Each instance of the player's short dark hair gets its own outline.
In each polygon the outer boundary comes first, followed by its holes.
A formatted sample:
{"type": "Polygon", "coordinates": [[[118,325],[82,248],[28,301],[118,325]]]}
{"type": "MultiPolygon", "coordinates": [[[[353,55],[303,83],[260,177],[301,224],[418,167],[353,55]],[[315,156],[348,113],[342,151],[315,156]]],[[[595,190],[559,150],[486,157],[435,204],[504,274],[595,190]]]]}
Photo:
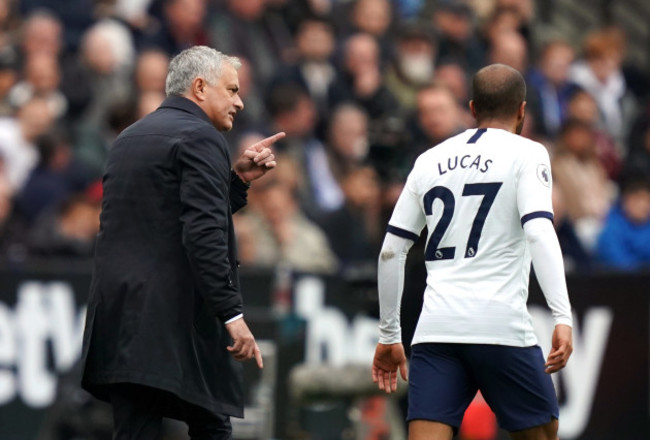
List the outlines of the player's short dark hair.
{"type": "Polygon", "coordinates": [[[520,106],[525,99],[526,95],[526,86],[525,81],[521,74],[514,68],[501,64],[492,64],[481,69],[474,75],[473,82],[473,101],[477,119],[510,118],[516,115],[520,106]]]}

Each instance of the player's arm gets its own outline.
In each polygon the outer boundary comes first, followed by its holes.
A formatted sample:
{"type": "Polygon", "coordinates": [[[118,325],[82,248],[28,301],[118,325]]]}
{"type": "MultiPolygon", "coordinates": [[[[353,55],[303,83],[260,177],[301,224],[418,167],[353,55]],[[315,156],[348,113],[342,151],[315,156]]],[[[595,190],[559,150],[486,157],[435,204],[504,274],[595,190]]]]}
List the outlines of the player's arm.
{"type": "Polygon", "coordinates": [[[424,226],[425,220],[417,195],[410,187],[412,183],[410,177],[396,205],[380,253],[378,265],[378,287],[380,311],[379,330],[380,334],[372,366],[372,378],[379,388],[389,393],[397,390],[397,370],[404,380],[407,376],[406,359],[401,341],[400,310],[400,305],[404,284],[405,264],[408,252],[414,242],[420,235],[414,231],[421,231],[424,226]]]}
{"type": "Polygon", "coordinates": [[[379,342],[384,345],[401,343],[400,308],[401,298],[403,293],[405,265],[408,252],[414,243],[413,239],[404,238],[388,232],[385,237],[379,258],[378,267],[378,287],[380,311],[379,333],[379,342]]]}
{"type": "Polygon", "coordinates": [[[401,342],[400,306],[404,283],[405,264],[408,252],[413,244],[413,239],[401,237],[388,231],[385,237],[380,254],[378,266],[378,285],[380,312],[379,330],[380,334],[373,361],[372,372],[373,381],[378,384],[379,389],[389,393],[397,390],[397,370],[399,370],[403,380],[407,379],[406,359],[403,346],[401,342]]]}
{"type": "Polygon", "coordinates": [[[553,373],[564,368],[572,352],[572,320],[571,309],[566,284],[562,255],[558,240],[552,222],[545,218],[536,218],[524,223],[524,229],[525,235],[528,242],[536,276],[548,304],[551,310],[555,324],[555,329],[552,339],[552,349],[547,358],[546,369],[547,373],[553,373]]]}
{"type": "Polygon", "coordinates": [[[571,308],[567,291],[562,255],[556,233],[553,226],[552,193],[552,177],[548,152],[541,144],[532,145],[522,161],[519,171],[517,191],[517,202],[522,224],[531,255],[533,264],[538,281],[553,315],[555,327],[552,339],[552,349],[547,358],[546,369],[547,373],[552,373],[560,370],[565,366],[572,352],[572,321],[571,308]]]}

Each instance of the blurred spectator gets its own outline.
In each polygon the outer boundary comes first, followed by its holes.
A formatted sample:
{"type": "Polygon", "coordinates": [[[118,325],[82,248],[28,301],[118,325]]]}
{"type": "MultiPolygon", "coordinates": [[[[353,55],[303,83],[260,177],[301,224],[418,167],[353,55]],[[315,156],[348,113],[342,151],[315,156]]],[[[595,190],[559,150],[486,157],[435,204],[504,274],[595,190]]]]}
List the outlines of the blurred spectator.
{"type": "Polygon", "coordinates": [[[501,63],[512,67],[518,70],[522,75],[526,74],[528,67],[528,50],[525,39],[518,32],[512,31],[507,31],[499,33],[490,40],[488,56],[488,64],[501,63]]]}
{"type": "Polygon", "coordinates": [[[34,98],[24,104],[18,111],[16,117],[10,117],[0,118],[0,154],[3,158],[8,179],[13,192],[17,192],[22,189],[29,175],[39,162],[39,155],[35,143],[36,139],[50,129],[53,123],[53,115],[48,102],[41,98],[34,98]]]}
{"type": "Polygon", "coordinates": [[[285,153],[291,157],[298,166],[298,172],[301,176],[300,180],[303,184],[299,189],[299,196],[300,206],[306,211],[309,216],[317,216],[321,210],[332,210],[340,205],[343,199],[332,193],[331,189],[337,187],[329,168],[327,153],[323,144],[316,136],[317,115],[314,102],[305,90],[297,85],[287,84],[277,86],[271,91],[267,105],[272,122],[272,130],[285,132],[287,136],[276,144],[276,150],[285,153]]]}
{"type": "Polygon", "coordinates": [[[564,262],[565,272],[585,272],[591,270],[593,266],[593,259],[590,252],[586,250],[576,232],[575,226],[567,212],[567,207],[565,197],[560,186],[554,185],[552,189],[552,199],[554,218],[553,223],[559,240],[564,262]]]}
{"type": "Polygon", "coordinates": [[[628,146],[628,154],[625,159],[621,175],[623,179],[627,176],[644,176],[650,180],[650,101],[646,106],[645,110],[635,122],[629,137],[628,146]]]}
{"type": "Polygon", "coordinates": [[[107,20],[99,22],[92,26],[83,37],[81,55],[81,62],[86,71],[91,94],[88,106],[84,110],[83,121],[99,127],[105,119],[109,108],[113,102],[125,99],[130,96],[132,72],[135,53],[131,37],[127,29],[116,21],[107,20]]]}
{"type": "MultiPolygon", "coordinates": [[[[291,33],[295,35],[296,31],[299,27],[301,22],[307,19],[312,18],[324,19],[328,20],[332,18],[332,13],[334,6],[339,0],[265,0],[266,7],[265,11],[265,15],[269,15],[274,20],[279,20],[284,23],[291,33]]],[[[289,59],[284,61],[291,61],[289,59]]]]}
{"type": "Polygon", "coordinates": [[[366,161],[369,150],[368,127],[368,118],[366,113],[359,107],[351,103],[339,105],[332,113],[328,130],[327,144],[330,168],[337,181],[362,164],[366,161]]]}
{"type": "Polygon", "coordinates": [[[455,97],[459,107],[462,113],[463,125],[467,127],[474,126],[475,121],[469,110],[469,80],[466,72],[461,65],[455,62],[445,62],[435,67],[434,81],[448,87],[455,97]]]}
{"type": "Polygon", "coordinates": [[[378,45],[379,51],[379,62],[382,67],[386,64],[390,57],[392,46],[390,31],[393,17],[391,5],[389,0],[355,0],[349,13],[349,29],[344,30],[344,36],[348,36],[356,33],[364,33],[373,37],[378,45]]]}
{"type": "Polygon", "coordinates": [[[9,101],[8,96],[10,91],[17,82],[19,77],[17,56],[14,50],[10,47],[0,48],[0,117],[9,116],[13,113],[13,109],[9,101]]]}
{"type": "Polygon", "coordinates": [[[338,209],[344,204],[344,194],[340,184],[341,178],[351,170],[357,167],[366,160],[368,153],[368,118],[364,111],[356,105],[349,103],[338,106],[332,113],[327,132],[327,143],[326,148],[312,151],[308,159],[307,176],[316,208],[323,213],[338,209]]]}
{"type": "Polygon", "coordinates": [[[86,0],[20,0],[19,4],[20,12],[25,16],[37,11],[49,11],[59,17],[63,25],[64,37],[63,42],[68,51],[72,52],[76,51],[79,46],[82,35],[93,22],[93,14],[94,2],[90,2],[86,0]]]}
{"type": "Polygon", "coordinates": [[[386,75],[385,82],[386,86],[397,99],[404,110],[413,111],[416,105],[416,96],[419,89],[432,81],[434,73],[434,64],[436,59],[437,49],[433,36],[427,28],[419,25],[405,25],[397,36],[396,49],[392,62],[386,75]]]}
{"type": "Polygon", "coordinates": [[[8,179],[6,173],[5,164],[0,159],[0,259],[4,264],[8,261],[13,262],[21,262],[25,259],[27,254],[25,241],[27,237],[27,228],[25,222],[16,215],[15,216],[13,197],[14,192],[8,179]]]}
{"type": "Polygon", "coordinates": [[[185,49],[194,45],[206,45],[209,40],[204,24],[207,8],[206,0],[162,0],[162,15],[160,25],[154,33],[144,35],[140,44],[141,48],[156,48],[163,51],[171,57],[185,49]]]}
{"type": "Polygon", "coordinates": [[[529,71],[527,77],[527,110],[531,110],[535,118],[535,126],[539,135],[546,138],[554,139],[566,117],[568,102],[577,87],[568,80],[569,69],[575,58],[574,49],[564,40],[554,40],[545,44],[541,51],[538,65],[529,71]]]}
{"type": "Polygon", "coordinates": [[[636,270],[650,267],[650,181],[645,177],[640,179],[632,179],[624,185],[620,199],[610,210],[597,243],[596,254],[600,262],[609,267],[624,270],[636,270]]]}
{"type": "Polygon", "coordinates": [[[591,126],[579,120],[571,119],[565,122],[562,127],[556,153],[552,161],[554,181],[565,197],[568,216],[575,226],[577,235],[587,250],[592,250],[615,193],[614,185],[609,179],[596,154],[594,140],[595,135],[591,126]]]}
{"type": "Polygon", "coordinates": [[[165,98],[164,92],[156,91],[151,91],[141,92],[137,98],[137,113],[136,118],[139,119],[154,111],[161,105],[165,98]]]}
{"type": "Polygon", "coordinates": [[[468,78],[466,72],[461,65],[455,62],[445,62],[436,67],[434,78],[435,81],[445,85],[451,90],[460,106],[468,107],[469,103],[469,90],[468,78]]]}
{"type": "Polygon", "coordinates": [[[28,245],[28,252],[32,257],[41,258],[45,257],[74,258],[90,258],[93,254],[94,243],[96,235],[99,231],[99,217],[101,209],[101,197],[88,194],[74,194],[55,207],[42,213],[36,221],[30,232],[30,239],[28,245]]]}
{"type": "Polygon", "coordinates": [[[34,97],[38,97],[47,101],[54,117],[58,119],[64,116],[67,110],[67,100],[63,94],[59,89],[61,81],[61,74],[58,59],[55,54],[41,52],[32,54],[25,59],[24,70],[24,80],[18,83],[10,90],[8,98],[11,105],[17,108],[21,106],[26,102],[34,97]]]}
{"type": "Polygon", "coordinates": [[[108,150],[119,133],[128,126],[137,120],[138,114],[138,104],[131,99],[127,99],[122,101],[116,101],[111,103],[104,121],[98,126],[91,124],[87,124],[79,125],[74,135],[74,155],[89,171],[94,178],[99,178],[103,175],[105,162],[108,155],[108,150]]]}
{"type": "Polygon", "coordinates": [[[165,84],[169,62],[169,56],[164,52],[157,49],[148,49],[140,52],[135,61],[134,78],[136,91],[143,92],[155,91],[165,93],[165,84]]]}
{"type": "Polygon", "coordinates": [[[604,127],[611,136],[619,143],[623,142],[628,132],[630,118],[634,112],[635,103],[632,95],[628,92],[624,76],[621,68],[625,53],[626,45],[623,34],[618,28],[608,28],[593,32],[587,35],[583,45],[584,59],[576,62],[569,73],[572,81],[592,95],[596,101],[604,122],[604,127]]]}
{"type": "Polygon", "coordinates": [[[297,271],[324,273],[331,273],[336,269],[337,265],[336,259],[328,245],[326,237],[320,228],[309,220],[300,209],[293,194],[287,187],[271,179],[265,179],[250,189],[260,194],[252,199],[250,205],[242,215],[247,217],[255,238],[254,256],[252,264],[259,267],[273,268],[279,265],[283,265],[289,269],[297,271]]]}
{"type": "Polygon", "coordinates": [[[396,9],[400,19],[408,21],[409,20],[415,19],[419,16],[423,9],[425,5],[425,0],[396,0],[395,2],[397,6],[396,9]]]}
{"type": "Polygon", "coordinates": [[[99,10],[97,15],[105,17],[113,17],[127,23],[133,29],[140,31],[144,31],[152,25],[152,18],[148,12],[150,5],[155,0],[96,0],[99,10]]]}
{"type": "Polygon", "coordinates": [[[63,49],[63,25],[58,17],[52,12],[45,10],[36,10],[27,15],[22,27],[22,37],[20,43],[21,53],[25,58],[36,53],[45,53],[59,57],[63,49]]]}
{"type": "Polygon", "coordinates": [[[584,122],[592,127],[594,134],[594,138],[596,154],[606,171],[609,178],[615,181],[618,177],[622,166],[622,159],[625,149],[617,143],[614,139],[606,130],[602,128],[602,122],[596,101],[589,93],[577,88],[571,96],[567,105],[567,113],[566,117],[576,119],[584,122]]]}
{"type": "Polygon", "coordinates": [[[414,161],[420,154],[450,137],[456,135],[467,128],[463,123],[462,114],[454,95],[448,87],[439,83],[435,83],[425,88],[421,89],[417,96],[417,113],[413,122],[414,127],[413,131],[414,137],[410,153],[410,160],[414,161]]]}
{"type": "Polygon", "coordinates": [[[55,130],[44,134],[36,139],[35,143],[38,149],[40,159],[38,165],[31,173],[22,190],[17,196],[15,204],[17,211],[29,224],[44,210],[64,200],[72,194],[83,191],[90,183],[90,175],[86,168],[73,158],[70,142],[66,134],[59,130],[55,130]]]}
{"type": "Polygon", "coordinates": [[[282,63],[286,61],[287,53],[292,44],[291,34],[288,26],[279,15],[272,13],[266,13],[266,0],[224,0],[225,7],[214,13],[209,28],[211,45],[224,53],[246,57],[255,68],[255,76],[259,82],[256,86],[264,87],[282,63]]]}
{"type": "Polygon", "coordinates": [[[534,48],[532,31],[531,27],[535,19],[535,7],[534,0],[496,0],[489,14],[486,31],[488,40],[492,41],[500,34],[511,32],[515,32],[522,36],[528,49],[534,48]]]}
{"type": "Polygon", "coordinates": [[[378,39],[378,42],[381,43],[381,39],[390,37],[387,34],[390,28],[392,19],[392,11],[391,6],[388,0],[356,0],[353,7],[350,18],[355,32],[360,32],[369,34],[378,39]]]}
{"type": "Polygon", "coordinates": [[[378,120],[398,110],[398,102],[394,96],[383,83],[383,75],[380,63],[379,52],[379,47],[375,39],[367,34],[358,33],[351,36],[344,42],[344,52],[343,65],[330,89],[330,103],[332,107],[346,101],[351,100],[363,107],[371,119],[378,120]]]}
{"type": "Polygon", "coordinates": [[[313,101],[307,92],[297,84],[283,84],[275,87],[269,92],[266,104],[271,121],[271,129],[278,131],[285,131],[286,137],[277,144],[280,152],[286,152],[295,157],[301,163],[304,155],[304,145],[309,139],[314,137],[314,131],[317,121],[317,115],[313,101]]]}
{"type": "Polygon", "coordinates": [[[332,63],[332,56],[334,49],[334,32],[330,23],[326,20],[318,18],[309,17],[300,22],[295,37],[295,44],[297,51],[297,58],[296,62],[280,68],[273,77],[273,85],[288,82],[299,84],[307,90],[316,104],[320,115],[326,115],[329,107],[328,98],[328,90],[335,77],[335,69],[332,63]]]}
{"type": "Polygon", "coordinates": [[[350,170],[340,179],[345,202],[340,208],[320,218],[319,222],[327,236],[330,246],[340,261],[342,270],[370,265],[375,266],[383,231],[380,222],[380,189],[377,174],[373,168],[366,166],[350,170]]]}
{"type": "Polygon", "coordinates": [[[20,23],[18,15],[16,2],[12,0],[0,0],[0,48],[4,48],[8,47],[13,43],[12,39],[15,38],[15,34],[20,27],[20,23]]]}
{"type": "Polygon", "coordinates": [[[447,62],[457,62],[471,75],[479,69],[484,66],[486,57],[485,50],[476,32],[473,22],[473,16],[471,8],[464,2],[452,1],[443,1],[438,3],[433,11],[432,19],[435,27],[439,34],[438,45],[438,63],[447,62]]]}

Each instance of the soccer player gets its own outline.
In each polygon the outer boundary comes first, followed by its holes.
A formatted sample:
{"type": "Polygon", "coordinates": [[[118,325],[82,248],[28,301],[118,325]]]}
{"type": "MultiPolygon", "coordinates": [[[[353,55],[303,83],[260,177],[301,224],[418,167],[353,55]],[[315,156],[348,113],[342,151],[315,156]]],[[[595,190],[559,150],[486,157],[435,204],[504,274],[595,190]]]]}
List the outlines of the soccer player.
{"type": "Polygon", "coordinates": [[[428,231],[425,257],[428,276],[423,307],[414,335],[410,364],[408,421],[410,440],[450,440],[460,425],[465,410],[479,389],[496,414],[500,426],[510,432],[513,439],[556,440],[558,427],[558,405],[550,374],[564,368],[572,351],[572,319],[560,248],[552,225],[551,174],[548,154],[543,145],[519,136],[525,115],[525,82],[519,72],[505,65],[495,64],[481,69],[474,77],[470,109],[479,126],[444,141],[418,158],[395,207],[379,258],[380,337],[372,367],[373,380],[388,393],[396,390],[398,370],[406,380],[406,360],[401,342],[399,314],[407,252],[426,224],[428,231]],[[555,322],[551,351],[545,361],[537,342],[526,305],[531,260],[555,322]]]}

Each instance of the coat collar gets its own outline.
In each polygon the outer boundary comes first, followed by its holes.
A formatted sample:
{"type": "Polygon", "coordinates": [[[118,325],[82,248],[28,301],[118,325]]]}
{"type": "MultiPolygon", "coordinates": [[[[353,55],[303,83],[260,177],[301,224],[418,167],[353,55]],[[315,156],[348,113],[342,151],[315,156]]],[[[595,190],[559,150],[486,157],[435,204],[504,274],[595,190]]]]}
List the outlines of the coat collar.
{"type": "Polygon", "coordinates": [[[212,125],[212,123],[207,114],[195,103],[189,99],[181,96],[169,96],[164,100],[160,106],[160,108],[173,108],[182,110],[192,114],[209,123],[212,125]]]}

